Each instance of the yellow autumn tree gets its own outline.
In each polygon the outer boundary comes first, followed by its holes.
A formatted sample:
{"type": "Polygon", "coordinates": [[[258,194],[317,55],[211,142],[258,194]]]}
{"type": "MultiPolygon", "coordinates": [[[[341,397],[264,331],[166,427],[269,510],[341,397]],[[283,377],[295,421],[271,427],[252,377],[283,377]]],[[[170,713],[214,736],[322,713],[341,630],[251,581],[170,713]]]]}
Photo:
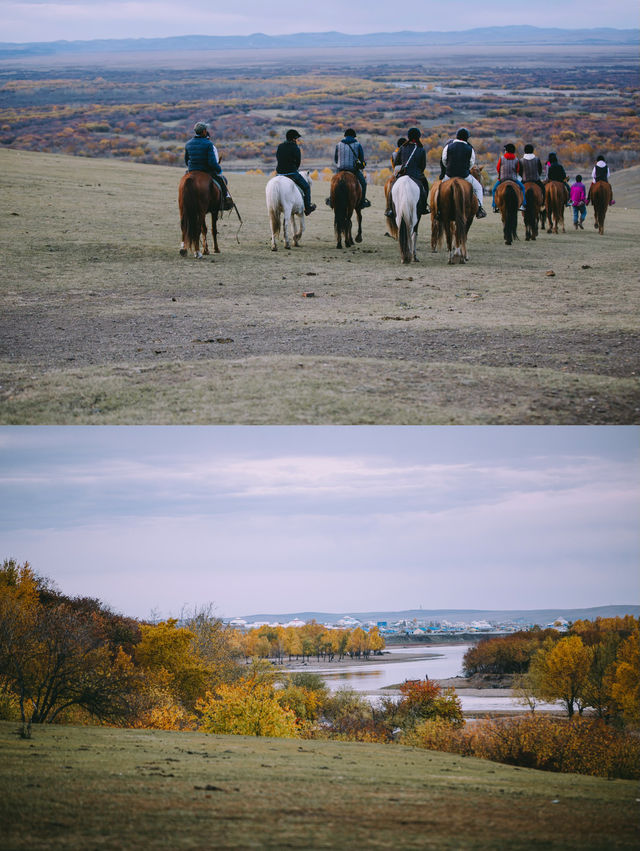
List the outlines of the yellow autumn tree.
{"type": "Polygon", "coordinates": [[[585,694],[591,657],[589,650],[583,643],[579,636],[569,636],[555,643],[550,638],[533,659],[530,668],[530,676],[536,693],[545,700],[562,701],[569,716],[573,716],[576,709],[581,714],[585,704],[585,694]]]}
{"type": "Polygon", "coordinates": [[[245,680],[237,683],[220,685],[214,692],[209,692],[196,703],[196,711],[200,720],[200,728],[206,733],[296,738],[299,734],[295,713],[279,703],[274,690],[270,684],[251,680],[245,680]]]}
{"type": "Polygon", "coordinates": [[[638,630],[625,640],[620,647],[616,661],[616,668],[611,691],[614,699],[619,707],[626,722],[632,724],[640,723],[640,644],[638,630]]]}

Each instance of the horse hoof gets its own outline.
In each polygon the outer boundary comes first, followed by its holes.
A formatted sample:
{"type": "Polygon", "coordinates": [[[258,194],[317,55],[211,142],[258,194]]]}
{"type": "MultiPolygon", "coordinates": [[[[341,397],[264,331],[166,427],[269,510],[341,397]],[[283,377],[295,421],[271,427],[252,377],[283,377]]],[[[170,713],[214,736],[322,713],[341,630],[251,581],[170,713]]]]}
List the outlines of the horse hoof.
{"type": "Polygon", "coordinates": [[[187,256],[188,251],[184,248],[182,248],[179,250],[180,256],[184,257],[187,256]]]}
{"type": "Polygon", "coordinates": [[[271,247],[271,251],[274,252],[278,251],[277,246],[276,247],[275,245],[271,247]]]}
{"type": "Polygon", "coordinates": [[[362,241],[362,237],[363,236],[360,235],[356,236],[355,241],[357,243],[361,243],[362,241]]]}

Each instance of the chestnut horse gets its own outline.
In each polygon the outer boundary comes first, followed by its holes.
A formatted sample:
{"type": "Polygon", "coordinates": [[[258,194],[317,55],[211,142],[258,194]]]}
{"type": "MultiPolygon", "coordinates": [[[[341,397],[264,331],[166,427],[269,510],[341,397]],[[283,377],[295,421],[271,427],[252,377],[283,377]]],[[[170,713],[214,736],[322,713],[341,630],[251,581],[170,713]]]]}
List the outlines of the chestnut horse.
{"type": "MultiPolygon", "coordinates": [[[[434,253],[442,244],[443,236],[447,232],[447,246],[449,250],[449,263],[453,264],[457,260],[464,264],[469,258],[467,251],[467,237],[474,217],[478,210],[478,201],[472,189],[473,196],[469,201],[468,190],[463,188],[463,195],[470,206],[463,214],[466,219],[466,230],[464,236],[458,236],[456,227],[452,222],[455,216],[443,225],[442,212],[439,201],[440,195],[440,187],[444,187],[453,180],[462,180],[462,178],[452,177],[444,181],[436,180],[432,183],[429,192],[429,206],[431,210],[431,249],[434,253]],[[455,240],[456,246],[452,256],[451,252],[451,244],[455,240]],[[464,246],[464,258],[461,253],[461,242],[464,246]]],[[[476,180],[480,180],[481,166],[474,165],[470,171],[476,180]]],[[[468,181],[464,180],[467,186],[471,187],[468,181]]],[[[449,217],[452,212],[448,206],[449,217]]]]}
{"type": "Polygon", "coordinates": [[[431,210],[431,219],[432,227],[431,242],[432,252],[440,247],[445,236],[449,255],[448,265],[468,262],[467,241],[468,232],[478,209],[478,202],[470,183],[464,178],[453,177],[434,183],[430,191],[429,199],[431,210]]]}
{"type": "Polygon", "coordinates": [[[200,171],[192,171],[187,173],[181,178],[178,191],[178,198],[182,235],[180,251],[181,256],[186,256],[189,248],[193,249],[196,258],[200,258],[204,255],[208,255],[206,215],[210,212],[212,220],[212,234],[215,254],[220,252],[217,241],[217,218],[221,208],[221,193],[217,184],[208,173],[200,171]],[[201,235],[203,240],[203,253],[200,252],[200,241],[201,235]]]}
{"type": "Polygon", "coordinates": [[[518,239],[517,232],[518,214],[518,210],[524,199],[522,197],[522,191],[516,182],[511,180],[505,180],[499,183],[495,193],[495,203],[500,212],[503,226],[503,232],[504,240],[506,245],[511,245],[513,241],[518,239]]]}
{"type": "Polygon", "coordinates": [[[604,232],[604,224],[606,213],[612,198],[612,190],[610,184],[606,181],[599,180],[591,185],[589,195],[594,211],[594,226],[598,231],[601,236],[604,232]]]}
{"type": "Polygon", "coordinates": [[[539,184],[534,181],[526,181],[524,184],[525,188],[526,208],[523,212],[523,218],[526,234],[526,241],[535,240],[538,235],[539,220],[541,216],[544,205],[544,194],[542,189],[539,184]]]}
{"type": "Polygon", "coordinates": [[[362,243],[362,218],[360,207],[362,191],[358,181],[354,174],[348,171],[338,171],[332,178],[330,186],[330,205],[334,212],[334,227],[338,249],[342,249],[342,238],[346,247],[350,247],[355,243],[352,235],[352,216],[355,211],[358,224],[358,229],[355,242],[362,243]]]}
{"type": "Polygon", "coordinates": [[[562,228],[562,232],[565,233],[564,218],[564,210],[567,200],[566,185],[561,181],[551,180],[546,183],[545,188],[545,204],[548,221],[548,226],[547,233],[558,233],[558,223],[562,228]]]}

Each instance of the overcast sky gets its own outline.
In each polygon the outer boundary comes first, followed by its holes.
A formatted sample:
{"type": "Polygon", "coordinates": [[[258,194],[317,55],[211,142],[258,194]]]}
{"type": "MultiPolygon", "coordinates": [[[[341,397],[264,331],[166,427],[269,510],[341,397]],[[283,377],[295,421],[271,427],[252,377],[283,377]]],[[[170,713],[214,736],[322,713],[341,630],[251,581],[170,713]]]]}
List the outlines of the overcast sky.
{"type": "Polygon", "coordinates": [[[446,428],[346,427],[82,428],[3,427],[0,431],[0,556],[28,560],[38,573],[51,577],[65,594],[96,596],[122,613],[139,616],[179,614],[182,607],[213,603],[219,616],[315,610],[335,612],[414,608],[553,608],[639,602],[639,429],[632,427],[446,428]]]}
{"type": "Polygon", "coordinates": [[[260,32],[268,34],[337,31],[348,33],[364,33],[400,30],[429,31],[445,31],[497,25],[528,25],[573,28],[607,26],[617,28],[634,28],[638,26],[637,0],[616,0],[608,5],[596,0],[567,0],[559,4],[554,0],[538,0],[534,3],[514,3],[509,0],[490,0],[474,3],[463,0],[403,0],[400,14],[394,16],[394,7],[385,0],[324,0],[320,3],[302,0],[296,4],[247,0],[222,3],[211,0],[184,0],[178,3],[167,0],[0,0],[0,41],[19,42],[108,38],[159,37],[192,34],[221,35],[244,35],[260,32]]]}

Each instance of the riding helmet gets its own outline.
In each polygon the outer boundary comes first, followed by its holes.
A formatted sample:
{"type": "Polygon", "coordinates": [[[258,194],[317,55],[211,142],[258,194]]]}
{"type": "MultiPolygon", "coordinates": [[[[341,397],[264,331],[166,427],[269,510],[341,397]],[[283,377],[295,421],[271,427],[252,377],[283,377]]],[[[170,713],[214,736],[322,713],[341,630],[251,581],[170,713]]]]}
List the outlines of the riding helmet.
{"type": "Polygon", "coordinates": [[[421,136],[420,129],[413,127],[408,130],[407,136],[409,141],[419,141],[421,136]]]}
{"type": "Polygon", "coordinates": [[[457,130],[456,137],[457,139],[465,141],[468,141],[469,135],[469,131],[465,128],[464,127],[457,130]]]}
{"type": "Polygon", "coordinates": [[[299,134],[295,129],[291,129],[287,131],[286,136],[286,140],[288,141],[292,141],[301,138],[301,134],[299,134]]]}

